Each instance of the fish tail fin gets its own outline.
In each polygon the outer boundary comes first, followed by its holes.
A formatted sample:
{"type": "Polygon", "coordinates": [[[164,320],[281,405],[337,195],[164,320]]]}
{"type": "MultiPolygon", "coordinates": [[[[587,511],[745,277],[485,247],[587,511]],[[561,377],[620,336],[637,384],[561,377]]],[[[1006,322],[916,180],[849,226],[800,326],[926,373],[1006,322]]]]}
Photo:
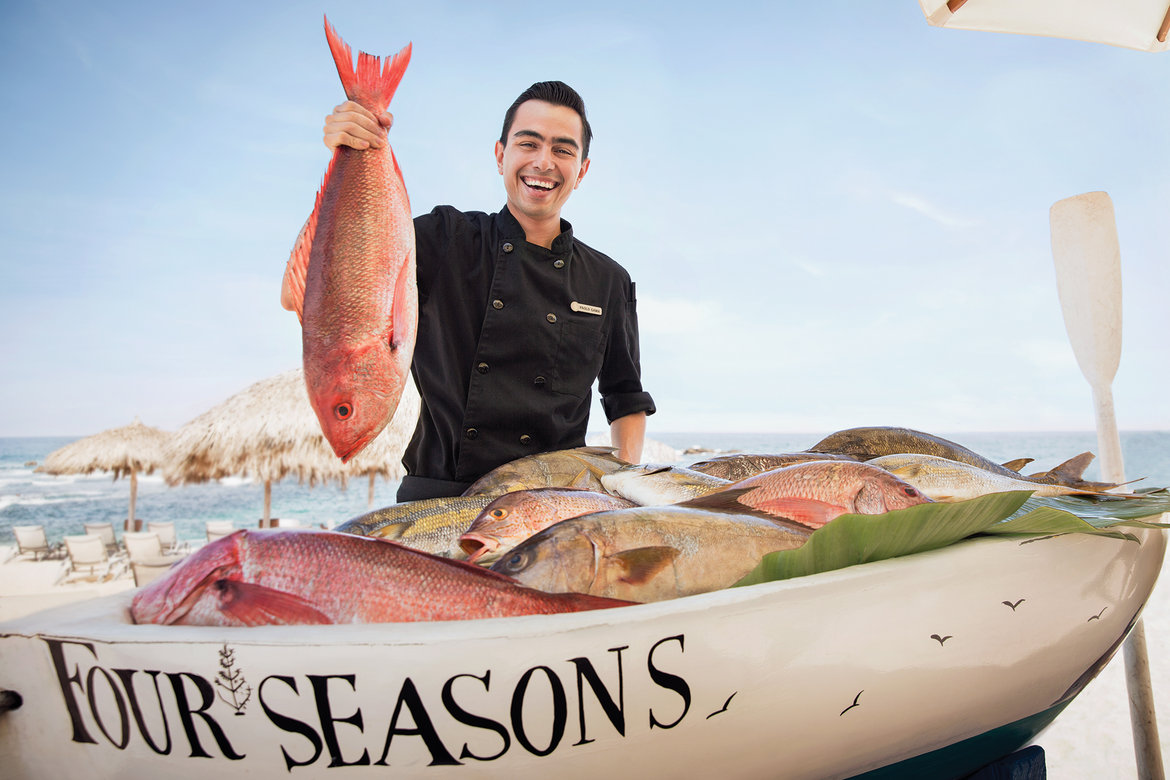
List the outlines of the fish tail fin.
{"type": "Polygon", "coordinates": [[[359,51],[356,70],[354,66],[351,47],[345,43],[325,16],[325,30],[329,46],[347,97],[379,113],[388,107],[410,60],[412,47],[410,42],[392,57],[384,58],[359,51]]]}
{"type": "Polygon", "coordinates": [[[1045,475],[1054,479],[1075,480],[1082,478],[1085,470],[1095,457],[1092,452],[1085,452],[1067,460],[1045,473],[1045,475]]]}

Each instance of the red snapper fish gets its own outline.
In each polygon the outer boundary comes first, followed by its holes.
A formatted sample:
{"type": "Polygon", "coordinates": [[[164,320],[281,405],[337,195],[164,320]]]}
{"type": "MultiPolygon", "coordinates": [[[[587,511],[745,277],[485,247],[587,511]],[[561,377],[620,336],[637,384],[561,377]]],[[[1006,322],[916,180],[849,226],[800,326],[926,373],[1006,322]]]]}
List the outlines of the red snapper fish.
{"type": "Polygon", "coordinates": [[[791,520],[813,529],[819,528],[843,513],[877,514],[933,501],[914,486],[878,466],[853,461],[837,460],[804,462],[767,471],[731,484],[726,488],[688,502],[685,506],[705,506],[733,509],[736,504],[776,517],[791,520]]]}
{"type": "Polygon", "coordinates": [[[571,612],[623,606],[630,602],[577,594],[551,594],[525,587],[513,579],[465,562],[441,558],[385,540],[326,531],[292,529],[255,531],[241,530],[207,545],[138,592],[132,600],[131,615],[136,623],[230,626],[288,625],[436,621],[571,612]]]}
{"type": "MultiPolygon", "coordinates": [[[[405,184],[391,147],[357,150],[342,145],[335,150],[310,215],[297,239],[283,277],[281,300],[283,307],[297,313],[302,325],[303,361],[308,395],[326,438],[343,463],[365,448],[394,416],[409,372],[416,337],[418,308],[413,224],[405,184]]],[[[382,65],[382,58],[360,51],[355,71],[351,51],[325,19],[326,36],[347,97],[378,115],[386,111],[410,60],[410,44],[382,65]]]]}

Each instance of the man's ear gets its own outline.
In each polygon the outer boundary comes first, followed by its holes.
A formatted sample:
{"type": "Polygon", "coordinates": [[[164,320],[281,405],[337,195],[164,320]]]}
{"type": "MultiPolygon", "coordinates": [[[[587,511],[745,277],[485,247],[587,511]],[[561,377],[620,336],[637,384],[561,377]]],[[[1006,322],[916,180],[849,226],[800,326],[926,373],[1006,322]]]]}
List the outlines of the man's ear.
{"type": "Polygon", "coordinates": [[[590,164],[590,159],[586,158],[583,162],[573,187],[574,190],[578,188],[588,169],[590,164]]]}
{"type": "Polygon", "coordinates": [[[504,145],[502,142],[497,140],[494,147],[495,155],[497,163],[498,171],[502,176],[503,173],[503,167],[504,145]]]}

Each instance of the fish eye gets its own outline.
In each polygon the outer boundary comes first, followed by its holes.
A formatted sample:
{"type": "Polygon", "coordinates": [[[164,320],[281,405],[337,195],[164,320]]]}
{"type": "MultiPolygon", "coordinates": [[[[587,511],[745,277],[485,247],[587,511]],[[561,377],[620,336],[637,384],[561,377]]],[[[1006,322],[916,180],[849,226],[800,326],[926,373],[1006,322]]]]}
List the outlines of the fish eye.
{"type": "Polygon", "coordinates": [[[497,519],[502,519],[508,515],[508,510],[503,508],[496,508],[489,513],[492,518],[497,519]]]}
{"type": "Polygon", "coordinates": [[[353,408],[350,404],[343,402],[336,405],[334,409],[335,416],[340,420],[346,420],[353,414],[353,408]]]}
{"type": "Polygon", "coordinates": [[[521,571],[527,567],[529,562],[530,557],[527,552],[522,552],[515,553],[508,558],[503,565],[504,570],[511,572],[517,572],[521,571]]]}
{"type": "Polygon", "coordinates": [[[909,497],[914,498],[919,497],[919,491],[915,488],[911,486],[906,486],[902,488],[904,493],[909,497]]]}

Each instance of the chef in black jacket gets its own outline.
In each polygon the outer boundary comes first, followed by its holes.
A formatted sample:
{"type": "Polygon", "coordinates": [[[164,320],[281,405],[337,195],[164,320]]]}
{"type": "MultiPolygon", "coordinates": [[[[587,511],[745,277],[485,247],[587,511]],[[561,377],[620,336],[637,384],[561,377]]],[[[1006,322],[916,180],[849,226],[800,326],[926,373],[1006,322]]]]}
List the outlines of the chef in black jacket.
{"type": "MultiPolygon", "coordinates": [[[[412,372],[422,400],[419,422],[403,459],[407,472],[396,498],[403,501],[459,494],[476,479],[497,466],[523,456],[584,445],[593,381],[597,383],[618,456],[634,464],[640,460],[647,415],[654,413],[654,401],[641,387],[635,285],[621,265],[575,238],[571,225],[560,217],[561,210],[588,170],[591,132],[580,95],[560,81],[537,82],[519,96],[506,113],[495,155],[508,200],[499,213],[465,212],[443,205],[415,219],[419,322],[412,372]]],[[[324,144],[362,149],[384,144],[392,119],[388,113],[378,118],[349,100],[326,118],[324,144]]]]}

